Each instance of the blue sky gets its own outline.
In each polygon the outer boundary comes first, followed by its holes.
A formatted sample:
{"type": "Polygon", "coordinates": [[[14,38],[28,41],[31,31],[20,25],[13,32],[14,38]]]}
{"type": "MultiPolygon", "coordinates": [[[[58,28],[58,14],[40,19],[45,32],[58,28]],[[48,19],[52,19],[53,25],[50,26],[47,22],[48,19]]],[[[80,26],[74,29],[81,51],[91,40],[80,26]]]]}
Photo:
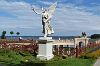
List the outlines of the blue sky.
{"type": "Polygon", "coordinates": [[[58,3],[56,10],[51,21],[51,24],[54,29],[55,33],[53,34],[56,35],[65,36],[76,35],[76,36],[81,34],[81,32],[87,32],[88,36],[89,35],[96,33],[100,33],[100,0],[0,0],[0,29],[0,33],[4,30],[8,31],[7,32],[7,35],[11,35],[8,33],[11,31],[17,32],[17,31],[21,33],[21,35],[33,36],[44,35],[41,33],[42,31],[41,17],[40,15],[36,15],[31,9],[31,5],[32,6],[39,12],[41,9],[41,7],[47,8],[51,5],[57,1],[58,3]]]}

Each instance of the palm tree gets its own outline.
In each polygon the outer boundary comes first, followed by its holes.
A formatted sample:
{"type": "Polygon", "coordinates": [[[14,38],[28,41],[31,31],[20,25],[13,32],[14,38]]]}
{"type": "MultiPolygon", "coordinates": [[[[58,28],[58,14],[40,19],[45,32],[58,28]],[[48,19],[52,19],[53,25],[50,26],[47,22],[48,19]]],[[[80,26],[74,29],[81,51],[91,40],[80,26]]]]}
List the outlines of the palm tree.
{"type": "Polygon", "coordinates": [[[6,35],[5,37],[6,31],[3,31],[1,37],[1,39],[6,39],[6,35]]]}
{"type": "Polygon", "coordinates": [[[11,40],[12,39],[12,35],[15,33],[12,31],[10,32],[11,36],[11,40]]]}
{"type": "MultiPolygon", "coordinates": [[[[16,36],[19,36],[20,32],[15,33],[18,35],[16,36]]],[[[18,37],[18,38],[19,38],[20,37],[18,37]]]]}
{"type": "Polygon", "coordinates": [[[15,33],[17,34],[18,37],[20,33],[20,32],[15,33]]]}
{"type": "Polygon", "coordinates": [[[3,31],[2,34],[6,34],[6,31],[3,31]]]}

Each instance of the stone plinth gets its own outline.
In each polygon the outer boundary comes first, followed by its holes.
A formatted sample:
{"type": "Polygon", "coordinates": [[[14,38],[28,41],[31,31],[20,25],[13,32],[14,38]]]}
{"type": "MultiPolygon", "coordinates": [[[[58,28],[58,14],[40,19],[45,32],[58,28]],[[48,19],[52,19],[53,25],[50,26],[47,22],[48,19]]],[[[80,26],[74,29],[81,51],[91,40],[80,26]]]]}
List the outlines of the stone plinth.
{"type": "Polygon", "coordinates": [[[39,40],[39,48],[37,58],[39,58],[41,60],[47,60],[52,59],[54,55],[51,53],[53,53],[52,50],[53,43],[52,45],[53,42],[52,37],[40,37],[39,40]]]}

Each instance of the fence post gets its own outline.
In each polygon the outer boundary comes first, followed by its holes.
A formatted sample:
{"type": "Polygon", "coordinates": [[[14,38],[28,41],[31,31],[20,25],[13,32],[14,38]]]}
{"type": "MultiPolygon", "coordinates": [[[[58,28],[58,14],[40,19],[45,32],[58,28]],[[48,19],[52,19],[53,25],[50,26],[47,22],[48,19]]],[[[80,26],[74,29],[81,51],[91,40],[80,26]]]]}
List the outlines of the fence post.
{"type": "Polygon", "coordinates": [[[78,46],[76,46],[76,59],[78,56],[78,46]]]}

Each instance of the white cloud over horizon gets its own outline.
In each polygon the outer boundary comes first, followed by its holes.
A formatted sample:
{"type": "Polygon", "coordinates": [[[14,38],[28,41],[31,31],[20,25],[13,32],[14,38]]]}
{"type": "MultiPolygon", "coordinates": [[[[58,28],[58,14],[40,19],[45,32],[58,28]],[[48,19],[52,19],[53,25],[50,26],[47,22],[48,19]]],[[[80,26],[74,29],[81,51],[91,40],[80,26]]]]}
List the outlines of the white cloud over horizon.
{"type": "MultiPolygon", "coordinates": [[[[97,31],[97,34],[100,30],[100,25],[99,27],[100,21],[100,15],[96,15],[92,12],[90,12],[86,10],[83,10],[87,8],[83,7],[77,7],[71,4],[64,4],[58,3],[58,7],[57,7],[55,12],[51,21],[51,23],[55,31],[55,34],[53,35],[76,35],[81,34],[80,32],[84,31],[88,32],[93,33],[93,31],[97,31]]],[[[0,2],[0,10],[7,12],[14,16],[13,18],[8,16],[0,16],[0,29],[3,30],[11,31],[9,30],[18,31],[23,33],[25,33],[21,35],[41,35],[42,35],[41,30],[42,32],[41,16],[35,14],[31,9],[31,5],[28,3],[21,1],[23,2],[19,2],[13,1],[15,2],[10,2],[2,0],[0,2]],[[29,31],[29,34],[28,33],[29,31]]],[[[49,5],[53,3],[51,2],[44,2],[40,1],[43,3],[49,5]]],[[[35,5],[34,6],[33,4],[34,8],[39,9],[39,7],[35,5]]],[[[0,31],[0,33],[1,32],[3,31],[0,31]]],[[[91,9],[93,9],[92,7],[91,9]]],[[[99,9],[99,6],[98,7],[99,9]]]]}

